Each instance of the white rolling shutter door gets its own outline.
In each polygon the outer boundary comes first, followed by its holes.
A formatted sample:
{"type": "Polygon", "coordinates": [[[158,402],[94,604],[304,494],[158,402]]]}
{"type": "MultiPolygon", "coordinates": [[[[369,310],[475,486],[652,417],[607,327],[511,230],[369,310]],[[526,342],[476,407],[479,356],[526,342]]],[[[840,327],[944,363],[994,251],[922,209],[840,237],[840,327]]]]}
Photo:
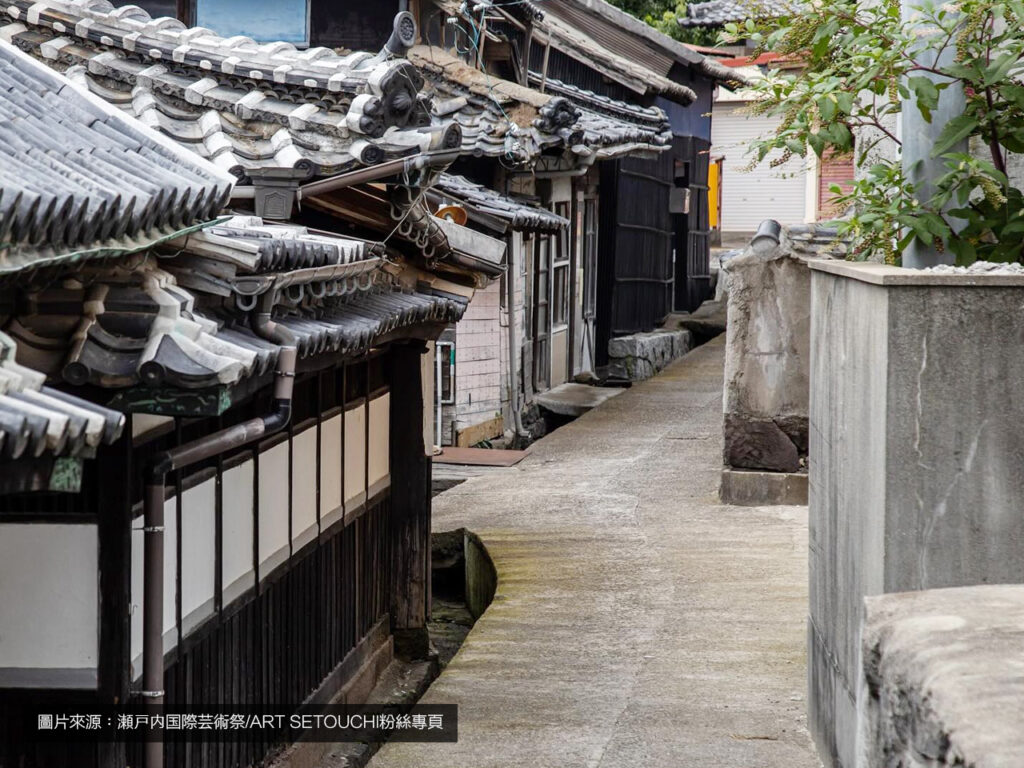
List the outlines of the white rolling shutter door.
{"type": "Polygon", "coordinates": [[[749,141],[768,135],[778,124],[778,118],[748,115],[742,112],[745,103],[715,104],[712,122],[712,156],[724,156],[722,176],[722,232],[753,232],[763,219],[774,218],[784,225],[804,223],[806,214],[806,159],[796,156],[778,168],[770,168],[770,156],[748,173],[743,170],[752,159],[746,152],[749,141]]]}

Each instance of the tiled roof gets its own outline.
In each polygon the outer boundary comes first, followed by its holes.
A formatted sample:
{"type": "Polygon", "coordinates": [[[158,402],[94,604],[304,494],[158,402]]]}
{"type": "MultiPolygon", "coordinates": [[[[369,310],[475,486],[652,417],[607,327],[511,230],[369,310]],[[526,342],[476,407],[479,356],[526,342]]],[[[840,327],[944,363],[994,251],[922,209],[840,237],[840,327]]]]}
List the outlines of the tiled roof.
{"type": "Polygon", "coordinates": [[[312,233],[294,225],[269,225],[254,217],[240,216],[165,244],[165,258],[131,257],[114,266],[88,267],[57,284],[30,289],[21,296],[5,329],[18,343],[18,362],[47,376],[73,384],[118,388],[138,385],[195,389],[234,384],[272,369],[279,345],[261,339],[248,328],[249,313],[264,299],[277,320],[296,334],[301,356],[332,352],[346,354],[365,350],[378,336],[408,325],[426,322],[455,322],[466,306],[450,298],[422,296],[403,291],[384,269],[383,248],[377,243],[312,233]]]}
{"type": "MultiPolygon", "coordinates": [[[[15,318],[7,329],[19,343],[19,361],[32,368],[76,385],[87,384],[118,388],[142,383],[154,387],[168,386],[180,389],[197,389],[234,384],[272,369],[279,346],[259,337],[247,326],[247,314],[225,305],[196,306],[205,297],[176,285],[169,274],[150,266],[120,275],[108,275],[88,288],[49,288],[29,297],[30,311],[15,318]]],[[[458,321],[466,305],[457,299],[405,292],[377,272],[374,279],[353,283],[344,296],[326,292],[318,299],[311,293],[299,301],[285,301],[274,310],[274,320],[294,332],[301,357],[328,353],[353,354],[367,350],[378,337],[406,326],[428,322],[446,323],[458,321]]]]}
{"type": "Polygon", "coordinates": [[[269,291],[289,289],[294,295],[301,292],[300,286],[316,283],[328,290],[330,284],[363,274],[380,265],[383,248],[376,242],[312,233],[306,227],[290,224],[269,224],[254,216],[234,216],[211,227],[168,241],[161,249],[174,256],[161,261],[161,267],[174,274],[180,286],[224,297],[234,296],[242,308],[254,308],[254,298],[269,291]]]}
{"type": "Polygon", "coordinates": [[[483,73],[438,47],[416,46],[408,54],[426,75],[437,115],[452,119],[461,127],[464,151],[478,156],[499,157],[509,162],[528,163],[549,148],[561,149],[586,157],[595,152],[600,156],[610,156],[637,149],[656,150],[671,141],[671,133],[665,113],[657,108],[648,108],[617,101],[550,80],[552,93],[545,93],[483,73]]]}
{"type": "Polygon", "coordinates": [[[0,274],[77,258],[135,249],[168,234],[214,218],[228,200],[233,178],[125,117],[120,112],[74,87],[64,78],[0,40],[0,274]]]}
{"type": "Polygon", "coordinates": [[[790,0],[709,0],[705,2],[689,4],[686,9],[686,16],[679,18],[679,24],[685,27],[694,26],[717,27],[730,22],[737,22],[755,19],[777,18],[791,14],[794,10],[794,3],[790,0]]]}
{"type": "Polygon", "coordinates": [[[14,362],[18,345],[8,336],[0,332],[0,458],[6,460],[44,456],[91,456],[99,445],[112,443],[120,436],[124,423],[123,414],[45,386],[45,376],[14,362]]]}
{"type": "Polygon", "coordinates": [[[550,6],[552,14],[563,16],[568,26],[582,28],[595,42],[614,51],[628,60],[633,60],[663,74],[668,74],[675,62],[693,68],[717,81],[731,81],[735,75],[722,67],[712,58],[672,38],[637,18],[604,0],[565,0],[550,6]]]}
{"type": "MultiPolygon", "coordinates": [[[[648,107],[610,98],[549,77],[545,82],[545,88],[555,94],[560,94],[575,105],[581,116],[574,127],[582,133],[582,144],[597,152],[598,158],[605,159],[638,150],[664,148],[671,143],[673,135],[666,114],[658,107],[648,107]]],[[[539,74],[530,72],[530,81],[539,83],[543,80],[539,74]]]]}
{"type": "Polygon", "coordinates": [[[505,222],[509,228],[518,231],[528,230],[550,232],[566,229],[570,225],[568,220],[542,207],[509,195],[504,195],[458,175],[443,174],[433,187],[431,197],[438,202],[456,202],[464,205],[470,209],[505,222]]]}
{"type": "Polygon", "coordinates": [[[111,103],[241,178],[250,168],[298,168],[312,175],[329,175],[414,152],[458,144],[458,136],[441,126],[432,127],[429,106],[421,96],[422,77],[410,61],[387,52],[340,55],[326,48],[299,50],[287,43],[258,44],[245,37],[223,38],[204,28],[188,28],[172,18],[153,19],[134,5],[115,9],[105,0],[12,0],[0,9],[0,36],[40,58],[111,103]]]}

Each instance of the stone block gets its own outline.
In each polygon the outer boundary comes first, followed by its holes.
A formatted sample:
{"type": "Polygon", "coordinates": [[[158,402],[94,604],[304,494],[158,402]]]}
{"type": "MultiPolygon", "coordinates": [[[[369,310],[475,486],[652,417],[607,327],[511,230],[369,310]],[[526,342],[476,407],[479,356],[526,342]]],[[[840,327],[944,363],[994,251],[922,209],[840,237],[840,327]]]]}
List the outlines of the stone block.
{"type": "Polygon", "coordinates": [[[1024,738],[1021,731],[1021,714],[1024,710],[1024,676],[1019,672],[1024,653],[1024,587],[1000,585],[941,589],[873,597],[865,599],[859,713],[858,768],[881,768],[922,765],[922,755],[930,768],[952,768],[956,766],[1024,766],[1024,738]]]}
{"type": "Polygon", "coordinates": [[[632,381],[641,381],[653,376],[676,358],[680,357],[692,348],[692,336],[689,331],[662,329],[647,333],[639,333],[609,339],[609,375],[614,378],[632,381]]]}

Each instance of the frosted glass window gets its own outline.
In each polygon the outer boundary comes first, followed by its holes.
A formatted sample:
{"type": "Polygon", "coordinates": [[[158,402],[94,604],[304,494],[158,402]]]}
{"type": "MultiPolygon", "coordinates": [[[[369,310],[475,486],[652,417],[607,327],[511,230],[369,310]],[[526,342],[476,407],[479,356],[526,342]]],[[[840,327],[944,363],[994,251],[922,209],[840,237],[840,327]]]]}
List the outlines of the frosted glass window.
{"type": "Polygon", "coordinates": [[[288,481],[289,463],[289,442],[283,442],[260,454],[258,483],[259,493],[259,560],[261,578],[287,558],[289,544],[288,536],[289,496],[288,481]]]}
{"type": "Polygon", "coordinates": [[[292,437],[292,539],[296,548],[313,539],[316,535],[317,515],[316,497],[317,487],[317,428],[310,428],[292,437]]]}
{"type": "Polygon", "coordinates": [[[253,486],[254,462],[249,460],[224,472],[222,478],[223,549],[222,572],[223,600],[226,604],[254,585],[253,556],[253,486]]]}

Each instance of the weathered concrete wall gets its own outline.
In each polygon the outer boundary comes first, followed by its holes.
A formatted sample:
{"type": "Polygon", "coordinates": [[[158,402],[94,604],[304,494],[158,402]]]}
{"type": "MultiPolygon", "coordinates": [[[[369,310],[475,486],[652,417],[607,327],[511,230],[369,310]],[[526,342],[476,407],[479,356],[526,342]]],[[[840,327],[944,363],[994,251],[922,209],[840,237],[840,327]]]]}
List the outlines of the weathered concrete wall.
{"type": "Polygon", "coordinates": [[[1024,764],[1024,733],[1021,728],[1024,699],[1024,587],[1000,585],[922,591],[867,598],[863,631],[858,768],[885,768],[896,766],[1016,768],[1024,764]]]}
{"type": "Polygon", "coordinates": [[[724,400],[725,466],[734,468],[788,472],[798,471],[807,452],[810,331],[810,274],[805,259],[830,255],[835,249],[835,230],[820,229],[813,225],[785,228],[777,247],[764,239],[747,247],[742,254],[723,261],[722,270],[728,293],[727,339],[724,400]]]}
{"type": "Polygon", "coordinates": [[[609,373],[610,377],[633,381],[641,381],[652,377],[671,362],[689,352],[693,345],[692,334],[686,330],[657,330],[647,333],[640,333],[612,338],[608,343],[609,363],[609,373]]]}
{"type": "Polygon", "coordinates": [[[1020,344],[1024,336],[1024,282],[1023,278],[938,275],[877,265],[833,261],[812,263],[812,351],[810,413],[810,537],[809,722],[826,765],[854,766],[859,633],[862,597],[880,593],[974,584],[1024,582],[1024,438],[1024,400],[1013,392],[1024,373],[1020,344]]]}
{"type": "Polygon", "coordinates": [[[809,563],[810,577],[808,637],[809,692],[808,723],[825,764],[852,766],[849,760],[855,749],[857,646],[862,596],[882,592],[885,530],[886,458],[884,450],[886,431],[886,389],[888,306],[884,288],[814,272],[812,283],[812,351],[809,458],[809,563]]]}

